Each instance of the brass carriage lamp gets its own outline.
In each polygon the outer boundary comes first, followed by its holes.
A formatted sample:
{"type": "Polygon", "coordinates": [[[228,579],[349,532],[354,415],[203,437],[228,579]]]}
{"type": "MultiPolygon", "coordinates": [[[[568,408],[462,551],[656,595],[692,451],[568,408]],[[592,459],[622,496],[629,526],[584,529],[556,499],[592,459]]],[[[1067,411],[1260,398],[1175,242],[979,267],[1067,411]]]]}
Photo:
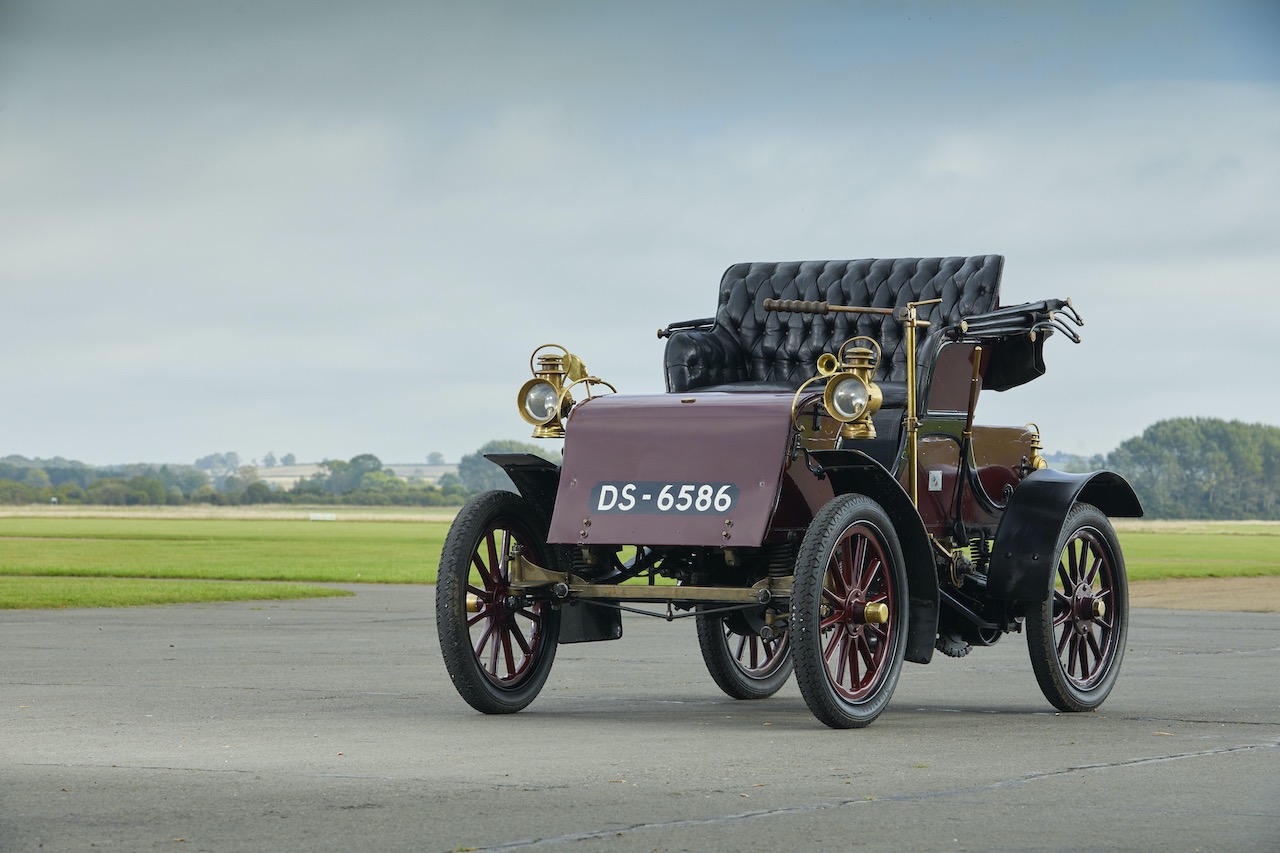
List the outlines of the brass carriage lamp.
{"type": "Polygon", "coordinates": [[[517,405],[522,418],[535,427],[532,435],[536,438],[561,438],[565,435],[563,420],[573,405],[573,398],[568,392],[571,386],[588,376],[582,360],[562,346],[555,344],[545,344],[535,349],[530,359],[530,369],[534,376],[523,384],[518,393],[517,405]]]}
{"type": "Polygon", "coordinates": [[[840,437],[846,439],[873,439],[877,435],[871,418],[881,407],[883,400],[882,391],[872,378],[878,366],[881,355],[880,347],[874,339],[864,336],[848,339],[839,349],[839,355],[824,354],[818,358],[818,372],[827,377],[823,398],[824,407],[833,418],[842,423],[840,437]],[[859,346],[857,342],[867,342],[870,346],[859,346]]]}

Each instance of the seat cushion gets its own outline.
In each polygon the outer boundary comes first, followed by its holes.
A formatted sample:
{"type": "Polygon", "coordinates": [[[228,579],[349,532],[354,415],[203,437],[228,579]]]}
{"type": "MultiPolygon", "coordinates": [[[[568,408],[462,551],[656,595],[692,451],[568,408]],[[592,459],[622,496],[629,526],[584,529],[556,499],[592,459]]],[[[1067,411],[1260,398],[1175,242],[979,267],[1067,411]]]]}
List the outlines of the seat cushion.
{"type": "Polygon", "coordinates": [[[747,263],[732,265],[721,279],[716,319],[710,329],[673,332],[668,340],[665,363],[668,390],[676,392],[726,384],[757,383],[794,387],[814,375],[818,355],[835,352],[849,338],[861,335],[875,340],[883,352],[876,378],[889,397],[888,384],[906,382],[905,338],[901,323],[892,316],[841,312],[828,315],[768,312],[763,307],[765,298],[826,302],[836,305],[899,309],[908,303],[940,298],[940,303],[919,308],[919,317],[931,324],[918,335],[919,352],[928,333],[936,333],[970,315],[995,309],[1004,257],[997,255],[967,257],[875,259],[862,260],[747,263]]]}

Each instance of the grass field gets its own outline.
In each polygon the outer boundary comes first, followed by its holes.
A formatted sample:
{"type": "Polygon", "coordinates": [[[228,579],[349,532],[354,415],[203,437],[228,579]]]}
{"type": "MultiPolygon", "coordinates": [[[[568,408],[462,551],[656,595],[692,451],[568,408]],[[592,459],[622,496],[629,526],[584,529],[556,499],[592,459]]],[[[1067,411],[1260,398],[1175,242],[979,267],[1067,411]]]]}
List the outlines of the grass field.
{"type": "MultiPolygon", "coordinates": [[[[307,509],[283,511],[239,513],[235,511],[173,512],[10,511],[0,514],[0,609],[100,606],[199,600],[236,600],[342,594],[330,588],[299,586],[303,583],[432,583],[450,519],[439,511],[379,513],[337,510],[338,521],[309,521],[307,509]],[[107,579],[134,578],[128,585],[107,579]]],[[[1131,579],[1280,575],[1280,523],[1166,522],[1124,522],[1118,525],[1131,579]]]]}

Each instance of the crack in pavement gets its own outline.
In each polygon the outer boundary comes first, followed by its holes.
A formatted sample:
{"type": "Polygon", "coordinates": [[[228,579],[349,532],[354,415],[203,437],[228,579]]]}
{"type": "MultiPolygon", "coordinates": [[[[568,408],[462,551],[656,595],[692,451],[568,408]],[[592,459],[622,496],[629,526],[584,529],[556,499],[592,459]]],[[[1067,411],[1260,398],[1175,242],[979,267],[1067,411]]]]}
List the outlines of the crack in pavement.
{"type": "Polygon", "coordinates": [[[1030,774],[983,785],[912,794],[842,800],[832,802],[804,804],[725,815],[641,824],[606,830],[596,830],[542,838],[525,839],[486,846],[465,848],[474,853],[523,849],[620,836],[643,832],[720,825],[756,819],[818,812],[879,802],[908,802],[988,792],[1019,785],[1090,771],[1133,767],[1280,747],[1280,737],[1267,741],[1215,749],[1078,766],[1030,774]]]}

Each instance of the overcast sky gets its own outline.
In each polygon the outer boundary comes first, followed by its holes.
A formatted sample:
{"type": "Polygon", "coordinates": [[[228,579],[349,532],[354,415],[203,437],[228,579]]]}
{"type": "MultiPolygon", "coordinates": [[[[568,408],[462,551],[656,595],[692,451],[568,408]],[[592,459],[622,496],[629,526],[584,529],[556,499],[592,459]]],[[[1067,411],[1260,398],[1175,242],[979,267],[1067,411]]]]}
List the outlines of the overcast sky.
{"type": "Polygon", "coordinates": [[[713,314],[719,277],[732,262],[1003,253],[1003,302],[1070,296],[1087,321],[1080,347],[1058,336],[1047,345],[1048,375],[1021,389],[982,397],[981,422],[1041,424],[1047,450],[1102,454],[1161,418],[1198,415],[1280,424],[1276,315],[1280,309],[1280,2],[913,2],[642,3],[214,2],[0,0],[0,398],[0,454],[71,457],[92,463],[185,462],[213,452],[296,454],[301,462],[373,452],[386,462],[414,462],[437,450],[453,461],[491,438],[529,439],[513,403],[536,344],[563,342],[625,393],[662,391],[662,324],[713,314]]]}

